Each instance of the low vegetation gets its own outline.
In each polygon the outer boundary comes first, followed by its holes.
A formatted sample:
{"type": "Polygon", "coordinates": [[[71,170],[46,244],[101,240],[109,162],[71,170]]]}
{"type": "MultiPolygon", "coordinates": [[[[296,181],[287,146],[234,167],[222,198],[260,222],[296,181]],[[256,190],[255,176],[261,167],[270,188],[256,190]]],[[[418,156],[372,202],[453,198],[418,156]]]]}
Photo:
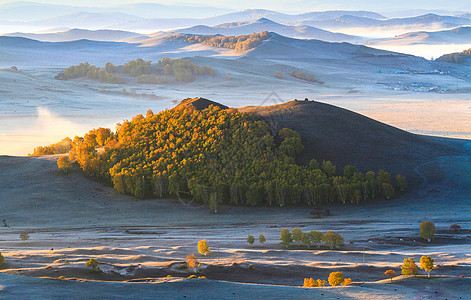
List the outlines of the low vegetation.
{"type": "Polygon", "coordinates": [[[338,175],[336,168],[331,162],[312,160],[309,165],[303,166],[296,164],[296,158],[304,150],[299,133],[286,128],[279,130],[274,136],[267,122],[245,113],[211,106],[203,111],[191,108],[167,110],[156,114],[149,110],[146,116],[139,115],[118,125],[115,134],[108,129],[94,129],[82,137],[74,137],[69,155],[71,161],[77,162],[85,175],[101,179],[105,183],[111,184],[118,192],[140,198],[187,194],[204,204],[212,203],[214,209],[221,202],[237,205],[313,205],[325,203],[357,204],[381,196],[386,199],[392,198],[395,190],[390,175],[385,171],[361,173],[353,166],[345,166],[342,175],[338,175]],[[103,149],[98,153],[97,148],[103,149]]]}
{"type": "Polygon", "coordinates": [[[36,147],[33,151],[32,153],[28,154],[28,156],[36,156],[47,155],[64,154],[68,152],[72,147],[72,140],[68,137],[63,139],[59,142],[48,146],[44,146],[36,147]]]}
{"type": "Polygon", "coordinates": [[[182,34],[177,34],[170,37],[171,40],[182,40],[191,43],[199,43],[207,45],[212,47],[233,49],[237,51],[246,51],[254,48],[270,37],[270,35],[267,31],[263,31],[259,33],[255,33],[248,35],[233,36],[211,35],[204,35],[182,34]]]}

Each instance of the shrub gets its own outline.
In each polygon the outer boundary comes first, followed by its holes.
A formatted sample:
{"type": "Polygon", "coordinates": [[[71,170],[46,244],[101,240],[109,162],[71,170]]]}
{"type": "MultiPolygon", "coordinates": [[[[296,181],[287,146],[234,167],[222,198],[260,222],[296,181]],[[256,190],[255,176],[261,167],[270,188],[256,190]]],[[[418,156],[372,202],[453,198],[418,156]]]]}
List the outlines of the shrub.
{"type": "Polygon", "coordinates": [[[186,262],[189,268],[195,268],[199,266],[199,263],[195,255],[193,254],[186,256],[186,262]]]}
{"type": "Polygon", "coordinates": [[[407,258],[405,259],[404,260],[402,267],[401,265],[402,275],[414,275],[414,276],[418,274],[418,268],[413,258],[407,258]]]}
{"type": "Polygon", "coordinates": [[[281,79],[283,78],[282,72],[278,71],[276,71],[274,75],[276,78],[281,79]]]}
{"type": "Polygon", "coordinates": [[[192,279],[198,278],[197,277],[197,276],[193,274],[194,275],[191,275],[187,278],[192,279]]]}
{"type": "Polygon", "coordinates": [[[430,277],[430,272],[435,268],[434,265],[434,261],[431,257],[427,256],[422,256],[420,260],[420,264],[421,264],[420,268],[427,272],[428,276],[429,279],[430,277]]]}
{"type": "Polygon", "coordinates": [[[208,244],[207,246],[206,240],[202,240],[198,242],[198,250],[200,254],[207,255],[211,252],[209,249],[208,244]]]}
{"type": "Polygon", "coordinates": [[[4,263],[5,259],[1,252],[0,253],[0,265],[4,263]]]}
{"type": "Polygon", "coordinates": [[[393,270],[387,270],[384,274],[391,279],[391,283],[393,280],[393,278],[396,274],[397,273],[393,270]]]}
{"type": "Polygon", "coordinates": [[[23,241],[25,241],[29,239],[30,237],[28,233],[26,232],[22,232],[19,234],[19,238],[23,241]]]}
{"type": "Polygon", "coordinates": [[[58,158],[57,164],[58,168],[62,173],[67,174],[68,174],[72,166],[70,159],[66,156],[62,156],[58,158]]]}
{"type": "Polygon", "coordinates": [[[266,239],[263,234],[260,234],[259,239],[259,243],[261,243],[262,244],[266,242],[266,239]]]}
{"type": "Polygon", "coordinates": [[[97,259],[90,259],[90,260],[86,262],[86,267],[90,268],[91,270],[91,272],[96,273],[101,272],[100,268],[99,267],[99,263],[97,259]]]}
{"type": "Polygon", "coordinates": [[[436,230],[435,225],[433,222],[429,221],[425,221],[421,223],[420,228],[420,235],[421,237],[429,242],[436,238],[435,237],[436,230]]]}
{"type": "Polygon", "coordinates": [[[291,232],[290,233],[289,229],[282,229],[280,235],[281,245],[288,247],[293,240],[293,238],[291,232]]]}
{"type": "Polygon", "coordinates": [[[328,281],[331,286],[337,286],[343,283],[344,281],[344,277],[342,272],[333,272],[329,274],[328,281]]]}
{"type": "Polygon", "coordinates": [[[350,285],[352,282],[353,281],[349,278],[348,278],[344,279],[344,280],[341,285],[344,286],[350,285]]]}
{"type": "Polygon", "coordinates": [[[255,239],[252,235],[248,235],[247,242],[252,245],[253,243],[254,245],[255,239]]]}
{"type": "Polygon", "coordinates": [[[449,229],[455,232],[459,231],[461,230],[461,226],[457,224],[454,224],[450,225],[449,229]]]}

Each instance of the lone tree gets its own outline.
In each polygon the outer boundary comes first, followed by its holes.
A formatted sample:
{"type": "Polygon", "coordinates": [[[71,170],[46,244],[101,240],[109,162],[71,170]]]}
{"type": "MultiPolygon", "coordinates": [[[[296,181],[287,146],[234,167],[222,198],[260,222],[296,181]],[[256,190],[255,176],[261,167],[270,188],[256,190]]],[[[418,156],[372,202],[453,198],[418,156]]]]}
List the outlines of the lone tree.
{"type": "Polygon", "coordinates": [[[290,233],[289,229],[282,229],[280,235],[281,245],[288,247],[291,242],[293,241],[293,238],[291,232],[290,233]]]}
{"type": "Polygon", "coordinates": [[[252,235],[248,235],[247,242],[252,245],[253,243],[254,245],[255,239],[252,235]]]}
{"type": "Polygon", "coordinates": [[[195,255],[193,254],[189,254],[191,255],[186,256],[186,262],[189,268],[195,268],[199,266],[199,263],[195,255]]]}
{"type": "Polygon", "coordinates": [[[422,256],[420,260],[420,264],[421,264],[420,268],[427,272],[428,276],[429,279],[430,277],[430,272],[435,268],[434,264],[434,260],[431,257],[427,256],[422,256]]]}
{"type": "Polygon", "coordinates": [[[433,240],[435,239],[436,228],[434,223],[430,221],[425,221],[421,223],[420,228],[420,236],[424,239],[428,241],[429,243],[433,240]]]}
{"type": "Polygon", "coordinates": [[[396,273],[394,270],[387,270],[384,274],[391,279],[391,284],[393,280],[393,277],[395,277],[396,273]]]}
{"type": "Polygon", "coordinates": [[[263,234],[260,234],[259,239],[259,243],[264,244],[262,243],[266,242],[266,239],[263,234]]]}
{"type": "Polygon", "coordinates": [[[418,274],[418,268],[413,258],[405,258],[403,264],[401,267],[402,271],[402,275],[414,275],[414,276],[418,274]]]}
{"type": "Polygon", "coordinates": [[[341,285],[344,281],[344,277],[342,272],[333,272],[329,274],[328,281],[331,286],[337,286],[341,285]]]}
{"type": "Polygon", "coordinates": [[[202,240],[198,242],[198,250],[200,254],[207,255],[211,252],[209,249],[208,244],[207,246],[206,240],[202,240]]]}
{"type": "Polygon", "coordinates": [[[4,257],[1,253],[0,251],[0,265],[4,263],[5,258],[4,257]]]}
{"type": "Polygon", "coordinates": [[[23,241],[25,241],[29,239],[30,237],[28,233],[26,232],[21,232],[19,236],[19,238],[23,241]]]}

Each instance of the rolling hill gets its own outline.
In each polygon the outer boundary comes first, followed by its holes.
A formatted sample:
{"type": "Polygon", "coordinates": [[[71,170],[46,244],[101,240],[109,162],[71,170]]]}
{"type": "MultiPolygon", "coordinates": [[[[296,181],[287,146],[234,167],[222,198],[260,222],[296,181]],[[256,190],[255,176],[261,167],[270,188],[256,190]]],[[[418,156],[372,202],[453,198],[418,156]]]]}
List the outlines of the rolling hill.
{"type": "Polygon", "coordinates": [[[226,23],[212,27],[200,25],[184,29],[177,30],[174,32],[201,35],[214,35],[219,34],[227,36],[247,35],[256,32],[267,31],[277,33],[277,34],[289,37],[303,39],[315,39],[333,42],[343,41],[350,42],[359,42],[364,40],[360,37],[357,37],[339,33],[335,33],[309,26],[304,25],[294,26],[290,26],[277,23],[265,18],[262,18],[255,21],[249,22],[226,23]]]}
{"type": "Polygon", "coordinates": [[[49,42],[61,42],[74,41],[84,39],[98,41],[119,41],[125,39],[135,38],[142,37],[142,35],[137,33],[124,31],[114,30],[95,30],[75,29],[71,29],[66,31],[51,33],[21,33],[21,32],[5,34],[4,36],[17,37],[21,37],[40,41],[49,42]]]}
{"type": "Polygon", "coordinates": [[[380,39],[372,41],[372,44],[377,45],[390,45],[399,46],[421,44],[431,45],[446,44],[469,44],[471,40],[471,27],[459,27],[450,30],[436,31],[421,31],[408,33],[397,36],[393,38],[384,39],[380,39]]]}
{"type": "Polygon", "coordinates": [[[444,16],[433,14],[427,14],[413,17],[403,18],[397,18],[381,20],[347,14],[342,16],[325,20],[303,21],[302,24],[318,27],[324,29],[355,28],[367,28],[372,27],[383,30],[392,29],[395,27],[406,27],[411,30],[415,29],[416,30],[432,28],[452,28],[467,25],[471,25],[471,19],[462,17],[448,16],[444,16]]]}

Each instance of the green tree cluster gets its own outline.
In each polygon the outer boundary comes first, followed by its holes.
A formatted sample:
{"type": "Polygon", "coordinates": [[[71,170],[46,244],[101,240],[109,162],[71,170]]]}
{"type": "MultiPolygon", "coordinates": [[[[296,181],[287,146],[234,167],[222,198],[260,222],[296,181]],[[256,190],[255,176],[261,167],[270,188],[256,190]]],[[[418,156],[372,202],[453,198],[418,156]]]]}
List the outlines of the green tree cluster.
{"type": "Polygon", "coordinates": [[[190,107],[168,110],[155,114],[150,111],[144,116],[139,114],[131,120],[118,124],[116,133],[103,129],[92,130],[83,137],[75,137],[69,154],[72,161],[76,161],[86,175],[102,179],[106,183],[112,184],[118,192],[141,198],[156,196],[161,197],[178,194],[182,192],[189,194],[201,203],[209,204],[210,200],[215,204],[222,202],[235,205],[297,205],[301,204],[314,205],[322,203],[357,203],[374,198],[390,179],[385,171],[379,171],[377,178],[372,171],[364,175],[358,171],[342,176],[335,176],[335,166],[328,162],[323,162],[322,167],[318,168],[319,163],[313,161],[307,166],[296,165],[296,157],[304,150],[299,133],[289,129],[281,129],[274,137],[267,122],[251,115],[233,110],[224,110],[214,106],[201,110],[197,110],[190,107]],[[100,132],[106,132],[106,136],[99,139],[100,132]]]}
{"type": "Polygon", "coordinates": [[[209,66],[199,66],[193,63],[188,59],[171,59],[164,56],[158,63],[159,67],[163,67],[165,75],[174,77],[176,81],[183,82],[190,82],[194,81],[195,76],[206,75],[215,76],[215,71],[209,66]]]}
{"type": "Polygon", "coordinates": [[[269,38],[270,36],[269,32],[265,31],[261,31],[261,32],[248,35],[233,36],[211,35],[203,35],[181,34],[177,34],[170,37],[171,40],[182,40],[191,43],[201,43],[212,47],[225,48],[233,49],[237,51],[246,51],[254,48],[261,44],[265,40],[269,38]]]}
{"type": "Polygon", "coordinates": [[[144,61],[143,59],[139,58],[138,59],[130,61],[122,66],[121,71],[123,73],[133,77],[137,77],[144,74],[149,74],[152,72],[151,61],[144,61]]]}
{"type": "Polygon", "coordinates": [[[69,67],[62,72],[55,76],[55,79],[62,80],[66,80],[85,77],[94,80],[107,83],[122,83],[123,79],[118,75],[113,74],[102,68],[99,68],[93,65],[91,65],[87,62],[77,65],[69,67]]]}
{"type": "Polygon", "coordinates": [[[339,248],[344,245],[344,238],[340,234],[333,231],[329,231],[325,233],[314,231],[303,233],[301,229],[297,228],[293,228],[290,233],[289,229],[282,229],[280,234],[281,246],[289,247],[292,242],[305,245],[309,250],[312,244],[319,248],[323,244],[328,247],[332,249],[339,248]]]}
{"type": "Polygon", "coordinates": [[[59,142],[48,146],[44,146],[36,147],[33,151],[32,153],[28,154],[28,156],[35,156],[48,155],[63,154],[69,152],[69,151],[72,147],[72,140],[68,137],[63,139],[59,142]]]}

